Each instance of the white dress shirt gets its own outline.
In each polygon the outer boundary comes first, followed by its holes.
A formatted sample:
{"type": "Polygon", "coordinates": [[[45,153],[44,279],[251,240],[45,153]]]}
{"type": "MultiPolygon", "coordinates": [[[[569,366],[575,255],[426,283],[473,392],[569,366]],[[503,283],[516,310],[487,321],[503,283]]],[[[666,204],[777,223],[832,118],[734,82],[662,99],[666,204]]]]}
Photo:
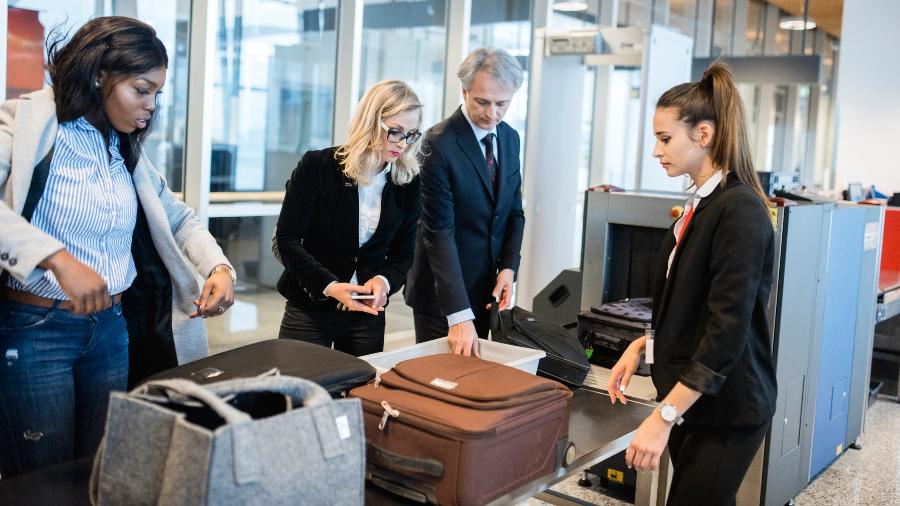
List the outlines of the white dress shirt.
{"type": "MultiPolygon", "coordinates": [[[[377,229],[380,219],[383,191],[390,173],[395,165],[389,163],[381,172],[374,177],[369,185],[363,186],[358,184],[358,201],[359,205],[358,226],[358,246],[361,247],[372,238],[377,229]]],[[[386,277],[379,275],[375,275],[384,282],[387,292],[390,292],[390,284],[386,277]]],[[[355,271],[350,280],[350,284],[360,284],[355,271]]],[[[338,282],[334,281],[326,285],[323,295],[331,285],[338,282]]]]}
{"type": "MultiPolygon", "coordinates": [[[[380,219],[383,191],[390,173],[394,165],[389,163],[380,173],[375,176],[368,186],[358,186],[359,216],[359,248],[371,239],[377,229],[380,219]]],[[[388,281],[384,276],[378,275],[386,285],[388,293],[390,290],[390,286],[388,281]]],[[[358,285],[357,275],[355,271],[350,282],[358,285]]]]}

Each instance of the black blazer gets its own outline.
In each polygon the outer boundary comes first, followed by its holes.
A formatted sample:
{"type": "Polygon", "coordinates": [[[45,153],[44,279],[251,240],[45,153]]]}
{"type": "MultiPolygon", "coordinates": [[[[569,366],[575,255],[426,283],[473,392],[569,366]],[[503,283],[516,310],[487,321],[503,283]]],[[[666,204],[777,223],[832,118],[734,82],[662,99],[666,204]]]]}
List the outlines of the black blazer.
{"type": "Polygon", "coordinates": [[[376,275],[382,275],[389,280],[391,293],[400,289],[412,261],[415,227],[420,214],[420,184],[418,175],[408,184],[397,186],[389,175],[383,191],[379,224],[372,238],[359,248],[358,241],[359,208],[358,186],[344,175],[335,155],[336,147],[305,153],[286,184],[286,193],[277,225],[273,246],[286,269],[277,283],[278,291],[290,301],[307,310],[334,310],[336,301],[323,295],[323,291],[331,281],[349,282],[355,271],[361,285],[376,275]]]}
{"type": "Polygon", "coordinates": [[[663,242],[657,265],[658,279],[655,290],[653,314],[655,333],[655,363],[652,367],[652,376],[660,398],[664,398],[678,381],[703,394],[693,407],[684,415],[685,423],[692,426],[736,428],[758,426],[771,420],[774,413],[777,390],[766,311],[772,277],[774,246],[773,227],[766,208],[753,190],[731,175],[724,188],[720,185],[708,196],[700,201],[676,251],[668,280],[665,276],[668,257],[676,242],[670,230],[663,242]]]}
{"type": "Polygon", "coordinates": [[[498,191],[495,196],[485,158],[473,131],[461,110],[457,109],[450,117],[428,130],[424,145],[425,159],[422,169],[422,216],[417,230],[414,262],[408,276],[404,300],[414,309],[432,315],[448,315],[469,308],[478,313],[490,299],[498,271],[507,268],[518,271],[525,218],[522,207],[519,153],[520,145],[519,136],[513,128],[502,122],[496,127],[499,158],[498,191]]]}

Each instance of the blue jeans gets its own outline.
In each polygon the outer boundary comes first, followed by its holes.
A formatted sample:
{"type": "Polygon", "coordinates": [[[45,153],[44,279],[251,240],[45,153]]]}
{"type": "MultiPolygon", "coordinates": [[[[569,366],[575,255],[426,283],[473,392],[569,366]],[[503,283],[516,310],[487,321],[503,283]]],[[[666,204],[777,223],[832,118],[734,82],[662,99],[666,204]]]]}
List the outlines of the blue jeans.
{"type": "Polygon", "coordinates": [[[0,299],[0,473],[6,477],[93,454],[103,436],[109,395],[112,390],[123,390],[127,387],[128,367],[128,333],[120,304],[90,315],[77,315],[57,307],[49,309],[0,299]]]}

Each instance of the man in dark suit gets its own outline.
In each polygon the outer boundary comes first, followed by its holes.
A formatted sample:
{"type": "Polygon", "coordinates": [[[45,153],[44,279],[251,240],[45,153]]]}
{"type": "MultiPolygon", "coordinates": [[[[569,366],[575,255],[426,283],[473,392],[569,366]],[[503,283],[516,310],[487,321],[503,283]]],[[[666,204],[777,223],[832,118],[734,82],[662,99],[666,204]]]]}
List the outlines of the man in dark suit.
{"type": "Polygon", "coordinates": [[[413,308],[417,343],[449,335],[452,352],[465,355],[478,354],[476,337],[486,337],[489,329],[488,303],[499,298],[501,309],[508,307],[519,262],[524,223],[519,155],[520,142],[518,133],[502,120],[523,79],[522,69],[514,57],[502,50],[478,49],[469,54],[458,70],[464,99],[462,107],[428,131],[423,150],[426,156],[421,172],[422,214],[418,227],[413,265],[408,274],[404,300],[413,308]]]}

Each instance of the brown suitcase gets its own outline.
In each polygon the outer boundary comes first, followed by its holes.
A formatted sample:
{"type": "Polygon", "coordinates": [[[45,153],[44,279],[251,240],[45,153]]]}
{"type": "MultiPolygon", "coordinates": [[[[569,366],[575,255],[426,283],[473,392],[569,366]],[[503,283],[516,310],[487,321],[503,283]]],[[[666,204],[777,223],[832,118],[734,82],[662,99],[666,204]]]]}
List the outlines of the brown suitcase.
{"type": "Polygon", "coordinates": [[[572,392],[562,384],[497,363],[450,354],[440,354],[402,361],[375,382],[352,390],[349,395],[362,399],[367,443],[367,477],[375,484],[410,499],[444,505],[482,505],[559,468],[574,452],[568,443],[568,429],[572,392]]]}

